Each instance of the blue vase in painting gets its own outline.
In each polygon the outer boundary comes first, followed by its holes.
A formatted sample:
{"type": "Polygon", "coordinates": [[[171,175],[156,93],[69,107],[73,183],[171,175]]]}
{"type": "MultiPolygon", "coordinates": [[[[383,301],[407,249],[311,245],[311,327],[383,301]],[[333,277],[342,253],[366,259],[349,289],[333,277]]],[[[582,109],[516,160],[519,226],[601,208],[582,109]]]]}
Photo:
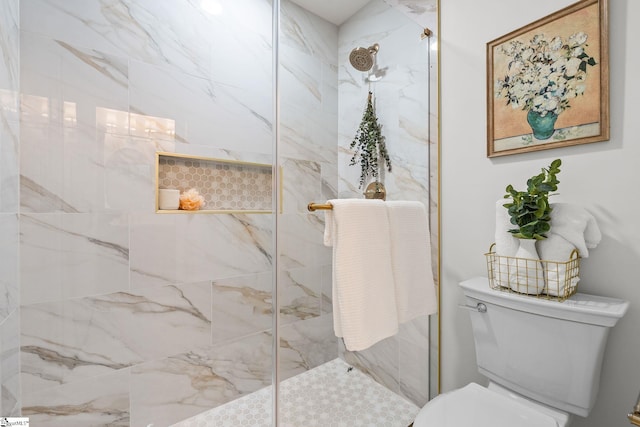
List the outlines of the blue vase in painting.
{"type": "Polygon", "coordinates": [[[551,137],[555,130],[554,128],[558,115],[549,111],[543,116],[539,113],[530,109],[527,116],[527,121],[532,129],[534,137],[539,140],[545,140],[551,137]]]}

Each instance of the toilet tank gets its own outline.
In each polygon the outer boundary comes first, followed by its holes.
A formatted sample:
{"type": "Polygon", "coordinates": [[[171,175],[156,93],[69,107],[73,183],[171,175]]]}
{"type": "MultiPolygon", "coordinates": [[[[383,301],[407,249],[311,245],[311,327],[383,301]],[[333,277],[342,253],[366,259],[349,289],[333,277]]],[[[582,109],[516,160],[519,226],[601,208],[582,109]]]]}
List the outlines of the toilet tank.
{"type": "Polygon", "coordinates": [[[603,356],[609,331],[628,309],[628,302],[616,299],[578,293],[563,302],[561,302],[490,289],[487,278],[478,277],[459,283],[465,295],[466,305],[470,310],[479,372],[494,382],[534,400],[565,411],[585,417],[589,414],[597,397],[603,356]]]}

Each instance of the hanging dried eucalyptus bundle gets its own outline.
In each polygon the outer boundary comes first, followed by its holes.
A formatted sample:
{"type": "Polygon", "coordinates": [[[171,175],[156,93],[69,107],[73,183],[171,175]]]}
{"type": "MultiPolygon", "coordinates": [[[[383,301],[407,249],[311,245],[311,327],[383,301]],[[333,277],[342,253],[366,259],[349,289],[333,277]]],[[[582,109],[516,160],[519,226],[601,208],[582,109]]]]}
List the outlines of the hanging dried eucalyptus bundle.
{"type": "Polygon", "coordinates": [[[387,171],[391,172],[391,164],[385,143],[385,138],[382,134],[381,129],[382,126],[378,122],[373,105],[371,92],[369,92],[367,104],[360,124],[355,137],[349,147],[356,150],[351,158],[350,165],[360,164],[361,168],[360,182],[359,189],[365,186],[368,177],[372,177],[377,180],[380,170],[380,165],[383,169],[386,163],[387,171]]]}

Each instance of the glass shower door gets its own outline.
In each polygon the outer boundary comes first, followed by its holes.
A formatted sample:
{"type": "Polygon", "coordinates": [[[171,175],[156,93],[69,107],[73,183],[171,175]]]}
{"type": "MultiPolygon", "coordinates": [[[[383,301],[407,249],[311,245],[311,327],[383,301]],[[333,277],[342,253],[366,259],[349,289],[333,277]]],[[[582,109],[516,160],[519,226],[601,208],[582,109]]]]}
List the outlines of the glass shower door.
{"type": "MultiPolygon", "coordinates": [[[[430,109],[435,103],[431,96],[431,38],[423,37],[425,22],[435,30],[437,15],[435,4],[425,8],[417,23],[411,11],[392,1],[374,0],[362,3],[362,7],[339,22],[331,22],[311,11],[313,5],[302,1],[280,0],[279,65],[278,91],[279,99],[278,163],[282,169],[281,184],[282,210],[278,217],[278,343],[279,425],[303,425],[310,420],[319,423],[358,421],[388,427],[409,425],[418,409],[429,399],[438,377],[430,375],[430,360],[437,352],[437,342],[431,332],[436,316],[424,316],[402,325],[398,334],[382,341],[363,351],[348,351],[334,332],[334,308],[332,297],[332,248],[324,245],[325,210],[308,211],[309,202],[321,203],[338,198],[363,198],[363,188],[359,188],[360,167],[349,165],[353,154],[350,146],[363,115],[369,91],[373,92],[394,170],[383,177],[389,200],[410,200],[422,202],[433,218],[432,229],[437,230],[437,187],[437,168],[437,126],[433,126],[430,109]],[[356,47],[378,45],[374,66],[367,73],[356,69],[349,63],[349,55],[356,47]],[[382,404],[383,396],[394,404],[382,404]]],[[[436,244],[433,257],[434,271],[437,271],[437,232],[431,236],[436,244]]]]}
{"type": "Polygon", "coordinates": [[[0,224],[8,237],[3,243],[12,283],[1,282],[0,294],[12,296],[6,311],[0,308],[2,415],[23,415],[34,425],[168,426],[205,412],[214,425],[236,425],[243,413],[208,413],[257,392],[267,393],[257,418],[271,426],[274,210],[272,198],[273,94],[272,3],[262,0],[185,2],[146,0],[10,0],[1,2],[0,36],[3,62],[0,68],[0,94],[3,104],[0,132],[1,152],[19,154],[10,173],[3,164],[0,224]],[[206,201],[198,210],[159,208],[155,194],[160,188],[178,190],[183,194],[194,188],[206,201]],[[13,113],[7,117],[5,89],[12,91],[13,113]],[[16,190],[9,203],[7,189],[16,190]]]}

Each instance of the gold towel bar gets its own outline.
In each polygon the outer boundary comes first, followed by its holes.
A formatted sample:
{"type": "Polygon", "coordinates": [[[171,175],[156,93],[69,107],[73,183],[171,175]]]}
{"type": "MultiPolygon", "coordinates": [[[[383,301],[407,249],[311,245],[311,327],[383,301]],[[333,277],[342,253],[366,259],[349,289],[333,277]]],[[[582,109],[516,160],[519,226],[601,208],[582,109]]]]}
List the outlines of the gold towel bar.
{"type": "Polygon", "coordinates": [[[309,203],[307,207],[308,211],[313,212],[317,210],[332,210],[334,206],[329,203],[325,204],[320,204],[312,202],[310,203],[309,203]]]}

